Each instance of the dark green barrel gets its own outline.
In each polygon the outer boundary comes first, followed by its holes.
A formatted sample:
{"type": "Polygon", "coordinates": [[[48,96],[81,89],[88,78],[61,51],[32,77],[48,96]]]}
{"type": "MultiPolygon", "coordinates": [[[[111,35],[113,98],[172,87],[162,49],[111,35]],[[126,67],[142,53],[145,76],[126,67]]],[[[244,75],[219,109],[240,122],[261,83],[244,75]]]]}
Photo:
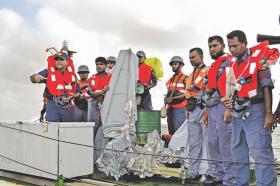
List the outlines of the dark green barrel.
{"type": "Polygon", "coordinates": [[[160,136],[161,130],[161,122],[160,111],[156,111],[154,110],[152,111],[142,111],[137,113],[138,115],[138,119],[136,123],[136,129],[137,143],[140,144],[145,144],[147,141],[147,134],[150,133],[156,129],[158,130],[160,136]]]}

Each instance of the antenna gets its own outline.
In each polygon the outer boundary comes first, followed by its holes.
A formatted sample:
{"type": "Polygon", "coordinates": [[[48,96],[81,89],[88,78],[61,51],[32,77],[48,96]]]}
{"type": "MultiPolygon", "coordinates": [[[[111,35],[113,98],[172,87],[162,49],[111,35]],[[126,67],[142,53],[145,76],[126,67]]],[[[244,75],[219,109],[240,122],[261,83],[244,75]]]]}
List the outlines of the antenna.
{"type": "Polygon", "coordinates": [[[62,50],[64,50],[68,51],[68,41],[67,40],[63,40],[62,45],[62,50]]]}

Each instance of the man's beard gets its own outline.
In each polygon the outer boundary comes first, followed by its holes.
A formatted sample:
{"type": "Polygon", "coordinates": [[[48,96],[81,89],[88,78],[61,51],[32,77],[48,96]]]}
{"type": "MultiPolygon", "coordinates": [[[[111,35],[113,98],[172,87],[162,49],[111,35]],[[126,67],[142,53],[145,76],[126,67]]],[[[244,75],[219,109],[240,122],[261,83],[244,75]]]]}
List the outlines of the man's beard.
{"type": "Polygon", "coordinates": [[[100,71],[102,70],[98,70],[97,72],[98,74],[102,74],[105,73],[105,70],[100,71]]]}
{"type": "Polygon", "coordinates": [[[214,55],[211,55],[211,58],[214,60],[218,59],[218,58],[224,54],[224,51],[220,51],[214,55]]]}

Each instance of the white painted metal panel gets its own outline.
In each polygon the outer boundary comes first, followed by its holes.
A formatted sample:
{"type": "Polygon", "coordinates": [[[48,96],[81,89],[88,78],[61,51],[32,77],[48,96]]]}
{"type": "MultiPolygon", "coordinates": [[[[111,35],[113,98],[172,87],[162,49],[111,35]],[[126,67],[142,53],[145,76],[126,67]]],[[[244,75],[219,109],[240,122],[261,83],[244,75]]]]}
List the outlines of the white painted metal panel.
{"type": "Polygon", "coordinates": [[[87,175],[93,172],[93,133],[93,129],[92,125],[72,123],[73,124],[67,124],[61,123],[59,131],[59,139],[63,141],[71,142],[85,145],[87,146],[83,146],[61,142],[60,142],[59,146],[60,152],[59,156],[60,162],[59,168],[60,168],[59,172],[66,177],[74,177],[83,175],[87,175]],[[86,135],[90,133],[92,135],[86,135]]]}
{"type": "Polygon", "coordinates": [[[6,170],[53,179],[57,179],[57,174],[62,175],[65,177],[69,177],[80,176],[90,174],[93,172],[93,148],[78,146],[69,144],[62,142],[58,143],[57,139],[93,146],[93,131],[94,123],[51,123],[46,126],[32,123],[27,123],[19,124],[9,122],[11,123],[0,123],[0,155],[1,155],[25,164],[42,170],[46,172],[43,172],[15,162],[0,157],[0,169],[6,170]],[[47,137],[45,138],[31,134],[33,133],[47,137]],[[13,128],[14,129],[5,128],[5,126],[13,128]],[[29,133],[23,132],[24,131],[28,131],[29,133]],[[52,174],[45,173],[47,172],[51,173],[52,174]]]}

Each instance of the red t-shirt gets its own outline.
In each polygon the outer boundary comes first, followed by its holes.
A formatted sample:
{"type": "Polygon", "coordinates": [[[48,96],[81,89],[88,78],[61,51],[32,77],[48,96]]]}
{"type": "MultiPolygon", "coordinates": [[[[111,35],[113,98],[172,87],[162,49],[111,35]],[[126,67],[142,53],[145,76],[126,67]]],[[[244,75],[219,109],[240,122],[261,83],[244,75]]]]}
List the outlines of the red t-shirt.
{"type": "Polygon", "coordinates": [[[98,74],[93,75],[89,80],[89,84],[90,88],[94,91],[98,90],[102,90],[105,86],[108,86],[111,78],[111,74],[109,73],[105,73],[105,75],[101,76],[98,74]]]}

